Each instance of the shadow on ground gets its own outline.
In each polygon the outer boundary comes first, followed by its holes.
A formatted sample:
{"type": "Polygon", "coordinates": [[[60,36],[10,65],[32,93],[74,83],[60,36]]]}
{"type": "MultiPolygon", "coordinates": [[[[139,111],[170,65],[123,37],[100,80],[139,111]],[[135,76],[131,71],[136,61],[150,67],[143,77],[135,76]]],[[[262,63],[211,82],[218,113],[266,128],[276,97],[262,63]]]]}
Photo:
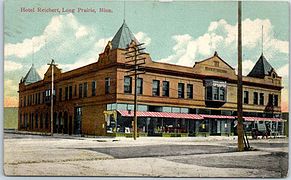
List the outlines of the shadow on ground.
{"type": "Polygon", "coordinates": [[[185,155],[206,154],[213,154],[220,153],[235,152],[236,148],[222,146],[208,145],[152,145],[150,146],[144,146],[122,147],[117,147],[95,148],[84,148],[87,150],[94,151],[106,154],[114,157],[115,158],[129,158],[150,157],[154,157],[175,156],[185,155]]]}

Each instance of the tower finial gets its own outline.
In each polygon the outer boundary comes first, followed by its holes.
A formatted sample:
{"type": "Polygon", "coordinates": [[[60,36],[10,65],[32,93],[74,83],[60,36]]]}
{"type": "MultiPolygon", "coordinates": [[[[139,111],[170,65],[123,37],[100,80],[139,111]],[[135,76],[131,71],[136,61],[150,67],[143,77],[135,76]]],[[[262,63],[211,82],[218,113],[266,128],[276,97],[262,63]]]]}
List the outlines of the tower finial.
{"type": "Polygon", "coordinates": [[[261,44],[262,48],[261,46],[262,50],[261,48],[262,54],[263,56],[263,49],[264,51],[263,46],[263,24],[262,26],[262,40],[261,44]]]}
{"type": "Polygon", "coordinates": [[[124,10],[123,14],[124,12],[123,17],[123,24],[125,21],[125,0],[124,1],[124,10]]]}

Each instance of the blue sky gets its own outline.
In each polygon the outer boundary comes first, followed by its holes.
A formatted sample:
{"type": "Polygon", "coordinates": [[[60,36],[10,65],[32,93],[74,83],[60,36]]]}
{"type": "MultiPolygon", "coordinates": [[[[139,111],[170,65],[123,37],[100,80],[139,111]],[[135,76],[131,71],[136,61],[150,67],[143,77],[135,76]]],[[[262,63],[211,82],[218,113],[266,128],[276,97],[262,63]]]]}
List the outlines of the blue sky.
{"type": "MultiPolygon", "coordinates": [[[[97,61],[99,52],[102,52],[108,40],[112,38],[122,24],[124,16],[124,1],[101,1],[37,0],[10,0],[5,2],[4,17],[4,70],[5,74],[4,87],[4,96],[12,103],[17,101],[18,82],[26,73],[33,62],[42,77],[47,68],[47,64],[52,57],[61,67],[65,71],[97,61]],[[75,9],[80,8],[91,8],[96,9],[97,13],[67,13],[21,12],[21,8],[43,8],[75,9]],[[112,13],[98,12],[99,8],[111,9],[112,13]]],[[[215,2],[211,1],[201,2],[180,2],[162,3],[154,1],[149,2],[139,1],[126,1],[125,6],[125,15],[126,23],[139,41],[146,43],[146,47],[153,60],[188,66],[192,66],[195,62],[212,56],[215,51],[232,66],[236,68],[236,42],[237,2],[215,2]]],[[[243,72],[246,76],[262,52],[261,34],[261,27],[264,26],[264,54],[270,63],[283,78],[284,86],[282,97],[288,95],[289,21],[289,2],[243,2],[243,72]]]]}

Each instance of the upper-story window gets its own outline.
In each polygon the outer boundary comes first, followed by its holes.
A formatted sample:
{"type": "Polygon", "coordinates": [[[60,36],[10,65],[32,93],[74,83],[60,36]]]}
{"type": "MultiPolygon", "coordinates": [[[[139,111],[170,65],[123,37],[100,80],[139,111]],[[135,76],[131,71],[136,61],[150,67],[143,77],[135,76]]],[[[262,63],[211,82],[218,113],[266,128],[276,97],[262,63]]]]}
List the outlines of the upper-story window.
{"type": "Polygon", "coordinates": [[[105,79],[105,94],[109,94],[110,92],[110,78],[108,77],[106,78],[105,79]]]}
{"type": "Polygon", "coordinates": [[[32,94],[32,105],[36,103],[34,101],[35,99],[35,94],[32,94]]]}
{"type": "Polygon", "coordinates": [[[264,105],[264,93],[260,93],[260,97],[259,95],[260,98],[259,99],[260,105],[264,105]]]}
{"type": "Polygon", "coordinates": [[[142,95],[143,93],[143,79],[142,78],[138,78],[137,81],[137,95],[142,95]]]}
{"type": "Polygon", "coordinates": [[[205,99],[208,101],[221,101],[225,102],[226,100],[226,83],[225,81],[209,80],[205,80],[205,99]]]}
{"type": "Polygon", "coordinates": [[[166,97],[169,97],[169,81],[163,81],[163,94],[162,95],[166,97]]]}
{"type": "Polygon", "coordinates": [[[155,96],[159,96],[160,94],[160,81],[158,80],[153,80],[152,89],[152,95],[155,96]]]}
{"type": "Polygon", "coordinates": [[[92,81],[92,96],[96,96],[96,81],[92,81]]]}
{"type": "Polygon", "coordinates": [[[84,96],[82,97],[87,97],[88,91],[88,83],[86,81],[84,84],[84,96]]]}
{"type": "Polygon", "coordinates": [[[83,84],[79,84],[79,98],[82,98],[83,92],[83,84]]]}
{"type": "Polygon", "coordinates": [[[44,94],[45,98],[44,96],[44,102],[46,103],[50,103],[51,101],[51,97],[53,94],[54,99],[56,94],[55,92],[55,88],[53,91],[53,93],[51,93],[51,89],[46,89],[48,90],[45,90],[44,94]]]}
{"type": "Polygon", "coordinates": [[[213,96],[214,100],[219,100],[219,87],[217,86],[213,86],[212,88],[213,96]]]}
{"type": "Polygon", "coordinates": [[[40,104],[44,103],[43,100],[43,93],[41,91],[39,94],[40,100],[40,104]]]}
{"type": "Polygon", "coordinates": [[[269,102],[268,103],[269,105],[278,106],[278,95],[270,94],[269,95],[269,102]]]}
{"type": "Polygon", "coordinates": [[[184,83],[178,83],[178,98],[184,98],[184,83]]]}
{"type": "Polygon", "coordinates": [[[244,91],[244,93],[243,100],[244,104],[249,104],[249,92],[248,91],[244,91]]]}
{"type": "Polygon", "coordinates": [[[43,96],[42,97],[43,101],[41,102],[45,103],[46,92],[44,90],[42,94],[43,96]]]}
{"type": "Polygon", "coordinates": [[[268,104],[271,105],[273,105],[273,94],[269,94],[268,104]]]}
{"type": "Polygon", "coordinates": [[[77,96],[77,85],[75,85],[74,92],[74,96],[77,96]]]}
{"type": "Polygon", "coordinates": [[[37,94],[34,94],[34,104],[37,104],[38,100],[38,96],[37,95],[39,94],[35,93],[37,94]]]}
{"type": "Polygon", "coordinates": [[[279,101],[278,99],[278,95],[274,95],[274,106],[278,107],[276,106],[278,106],[278,101],[279,101]]]}
{"type": "Polygon", "coordinates": [[[187,98],[192,99],[193,97],[193,85],[191,84],[187,84],[187,98]]]}
{"type": "Polygon", "coordinates": [[[69,99],[72,99],[72,86],[69,86],[69,99]]]}
{"type": "Polygon", "coordinates": [[[42,103],[41,102],[41,93],[38,93],[38,104],[42,103]]]}
{"type": "Polygon", "coordinates": [[[59,88],[59,101],[62,101],[62,88],[59,88]]]}
{"type": "Polygon", "coordinates": [[[26,96],[24,96],[24,108],[26,105],[26,96]]]}
{"type": "Polygon", "coordinates": [[[258,105],[258,92],[254,92],[253,95],[253,104],[258,105]]]}
{"type": "Polygon", "coordinates": [[[69,86],[65,87],[65,100],[68,100],[68,87],[69,86]]]}
{"type": "Polygon", "coordinates": [[[132,78],[128,76],[125,76],[124,79],[124,93],[132,93],[132,78]]]}
{"type": "Polygon", "coordinates": [[[50,91],[51,93],[50,89],[49,89],[45,91],[45,95],[48,96],[50,96],[50,91]]]}
{"type": "Polygon", "coordinates": [[[214,65],[215,67],[219,67],[219,62],[218,61],[214,61],[214,65]]]}

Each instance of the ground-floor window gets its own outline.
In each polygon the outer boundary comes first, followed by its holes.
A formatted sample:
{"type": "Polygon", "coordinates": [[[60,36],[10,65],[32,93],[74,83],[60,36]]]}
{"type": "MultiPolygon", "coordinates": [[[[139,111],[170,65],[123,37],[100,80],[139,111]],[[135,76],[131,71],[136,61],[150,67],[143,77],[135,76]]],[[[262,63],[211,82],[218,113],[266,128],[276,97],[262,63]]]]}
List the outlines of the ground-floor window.
{"type": "MultiPolygon", "coordinates": [[[[204,133],[211,135],[219,135],[226,134],[230,135],[232,129],[231,127],[232,125],[231,120],[226,119],[220,120],[208,119],[200,120],[186,119],[164,118],[138,117],[138,123],[137,125],[139,133],[146,133],[149,135],[161,134],[166,133],[184,133],[190,135],[196,135],[200,133],[204,133]]],[[[116,121],[113,115],[111,117],[109,114],[107,121],[107,133],[133,133],[133,117],[121,117],[119,114],[116,121]]]]}

